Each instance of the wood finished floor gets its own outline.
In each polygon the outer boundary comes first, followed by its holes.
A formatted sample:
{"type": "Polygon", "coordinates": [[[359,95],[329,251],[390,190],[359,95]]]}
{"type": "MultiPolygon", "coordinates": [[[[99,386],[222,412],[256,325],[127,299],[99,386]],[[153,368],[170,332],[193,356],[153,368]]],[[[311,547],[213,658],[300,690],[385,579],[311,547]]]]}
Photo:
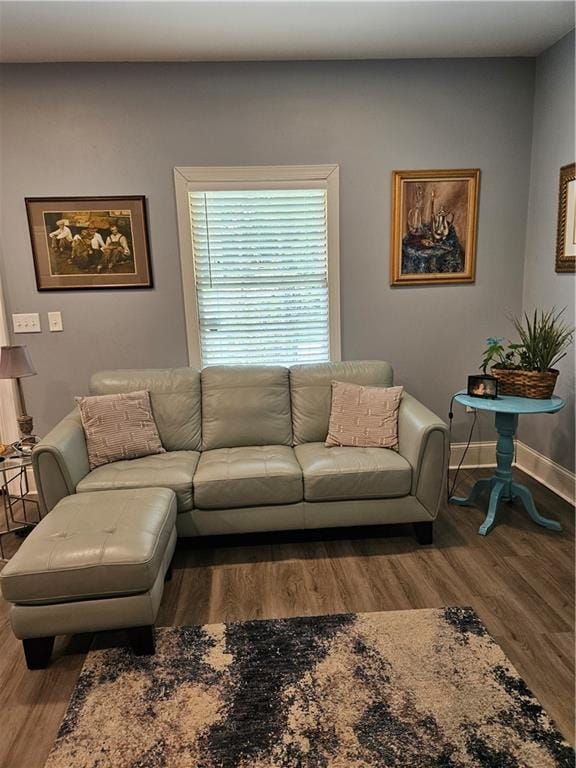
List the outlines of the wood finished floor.
{"type": "MultiPolygon", "coordinates": [[[[167,584],[157,624],[162,625],[204,624],[247,619],[465,605],[472,606],[567,738],[574,744],[574,509],[551,492],[519,473],[532,490],[540,512],[560,520],[565,530],[560,534],[547,531],[532,523],[517,504],[507,506],[496,528],[486,538],[476,535],[484,514],[478,509],[444,507],[437,522],[433,547],[417,546],[409,527],[396,529],[384,537],[250,545],[176,550],[174,578],[167,584]]],[[[20,643],[15,640],[9,627],[7,603],[0,601],[0,768],[42,768],[80,672],[91,637],[58,638],[51,667],[44,671],[29,672],[25,667],[20,643]]],[[[490,473],[477,471],[463,478],[462,491],[476,478],[490,473]]],[[[100,636],[100,642],[119,642],[118,635],[100,636]]]]}

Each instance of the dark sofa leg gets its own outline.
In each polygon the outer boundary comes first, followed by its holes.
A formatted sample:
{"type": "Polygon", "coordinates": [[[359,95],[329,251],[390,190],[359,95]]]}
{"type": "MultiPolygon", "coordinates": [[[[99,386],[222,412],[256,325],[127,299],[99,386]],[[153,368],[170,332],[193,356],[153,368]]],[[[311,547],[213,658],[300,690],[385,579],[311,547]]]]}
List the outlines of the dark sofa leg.
{"type": "Polygon", "coordinates": [[[54,642],[54,636],[45,637],[24,639],[22,642],[27,666],[30,670],[47,668],[52,653],[54,642]]]}
{"type": "Polygon", "coordinates": [[[172,563],[171,563],[166,571],[165,576],[164,578],[165,582],[171,581],[173,576],[173,570],[172,563]]]}
{"type": "Polygon", "coordinates": [[[419,544],[424,545],[428,545],[433,543],[433,522],[421,522],[413,523],[414,532],[417,540],[419,544]]]}
{"type": "Polygon", "coordinates": [[[145,625],[147,626],[135,627],[128,629],[128,638],[133,651],[135,655],[151,655],[155,653],[155,648],[154,629],[153,625],[145,625]]]}

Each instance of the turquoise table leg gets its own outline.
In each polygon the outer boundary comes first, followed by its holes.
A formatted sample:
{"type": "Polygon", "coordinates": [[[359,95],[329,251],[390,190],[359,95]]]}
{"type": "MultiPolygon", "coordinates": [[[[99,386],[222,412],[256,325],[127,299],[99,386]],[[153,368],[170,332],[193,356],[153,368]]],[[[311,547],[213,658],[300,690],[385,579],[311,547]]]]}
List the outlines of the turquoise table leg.
{"type": "Polygon", "coordinates": [[[514,436],[517,428],[518,418],[517,414],[496,412],[495,417],[495,424],[498,435],[496,450],[497,466],[494,477],[487,514],[485,520],[478,530],[481,535],[486,535],[494,525],[498,506],[501,499],[512,499],[512,466],[514,454],[514,436]]]}
{"type": "Polygon", "coordinates": [[[514,436],[517,428],[518,414],[497,412],[495,416],[495,424],[498,435],[496,451],[497,467],[493,477],[478,480],[472,489],[468,497],[463,498],[451,497],[450,502],[458,505],[469,506],[474,504],[484,490],[490,489],[490,495],[488,509],[485,519],[479,529],[479,534],[486,535],[494,525],[498,506],[501,500],[512,500],[519,497],[532,519],[540,525],[553,530],[561,530],[560,524],[555,521],[542,517],[536,509],[531,493],[527,487],[512,480],[512,465],[514,454],[514,436]]]}
{"type": "Polygon", "coordinates": [[[488,510],[484,521],[479,529],[479,534],[486,536],[493,526],[495,522],[497,507],[505,489],[505,483],[497,479],[493,484],[490,496],[488,510]]]}
{"type": "Polygon", "coordinates": [[[454,504],[464,506],[473,506],[485,490],[491,489],[494,483],[494,478],[482,478],[475,483],[468,497],[451,497],[449,501],[454,504]]]}
{"type": "Polygon", "coordinates": [[[562,527],[559,522],[541,516],[537,510],[530,490],[522,484],[512,482],[512,492],[514,498],[520,498],[524,506],[533,520],[538,524],[550,530],[561,531],[562,527]]]}

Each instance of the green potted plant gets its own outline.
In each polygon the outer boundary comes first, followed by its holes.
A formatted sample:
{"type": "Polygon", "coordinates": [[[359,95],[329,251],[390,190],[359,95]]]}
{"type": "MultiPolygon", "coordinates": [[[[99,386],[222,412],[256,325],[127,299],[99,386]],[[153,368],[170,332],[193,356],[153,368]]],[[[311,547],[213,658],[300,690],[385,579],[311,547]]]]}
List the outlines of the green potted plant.
{"type": "Polygon", "coordinates": [[[481,367],[485,374],[490,367],[490,373],[498,379],[499,393],[506,395],[543,399],[551,398],[559,372],[554,366],[566,355],[566,350],[573,341],[575,328],[566,323],[562,316],[566,308],[559,311],[553,308],[549,310],[535,310],[531,319],[526,312],[522,319],[516,316],[510,317],[520,338],[520,343],[509,343],[505,347],[503,338],[492,337],[488,339],[481,367]]]}

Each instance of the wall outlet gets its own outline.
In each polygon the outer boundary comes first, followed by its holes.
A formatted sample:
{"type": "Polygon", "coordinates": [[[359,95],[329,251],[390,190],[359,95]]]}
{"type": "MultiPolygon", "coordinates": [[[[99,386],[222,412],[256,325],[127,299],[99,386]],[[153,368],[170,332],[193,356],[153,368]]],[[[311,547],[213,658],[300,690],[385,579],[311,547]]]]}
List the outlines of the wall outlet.
{"type": "Polygon", "coordinates": [[[468,413],[475,413],[476,409],[472,407],[468,406],[465,406],[465,412],[468,413]]]}
{"type": "Polygon", "coordinates": [[[51,332],[63,331],[63,325],[61,312],[57,311],[52,312],[48,312],[48,316],[49,328],[51,332]]]}
{"type": "Polygon", "coordinates": [[[13,333],[41,333],[40,317],[38,313],[29,313],[25,314],[12,314],[13,326],[13,333]]]}

